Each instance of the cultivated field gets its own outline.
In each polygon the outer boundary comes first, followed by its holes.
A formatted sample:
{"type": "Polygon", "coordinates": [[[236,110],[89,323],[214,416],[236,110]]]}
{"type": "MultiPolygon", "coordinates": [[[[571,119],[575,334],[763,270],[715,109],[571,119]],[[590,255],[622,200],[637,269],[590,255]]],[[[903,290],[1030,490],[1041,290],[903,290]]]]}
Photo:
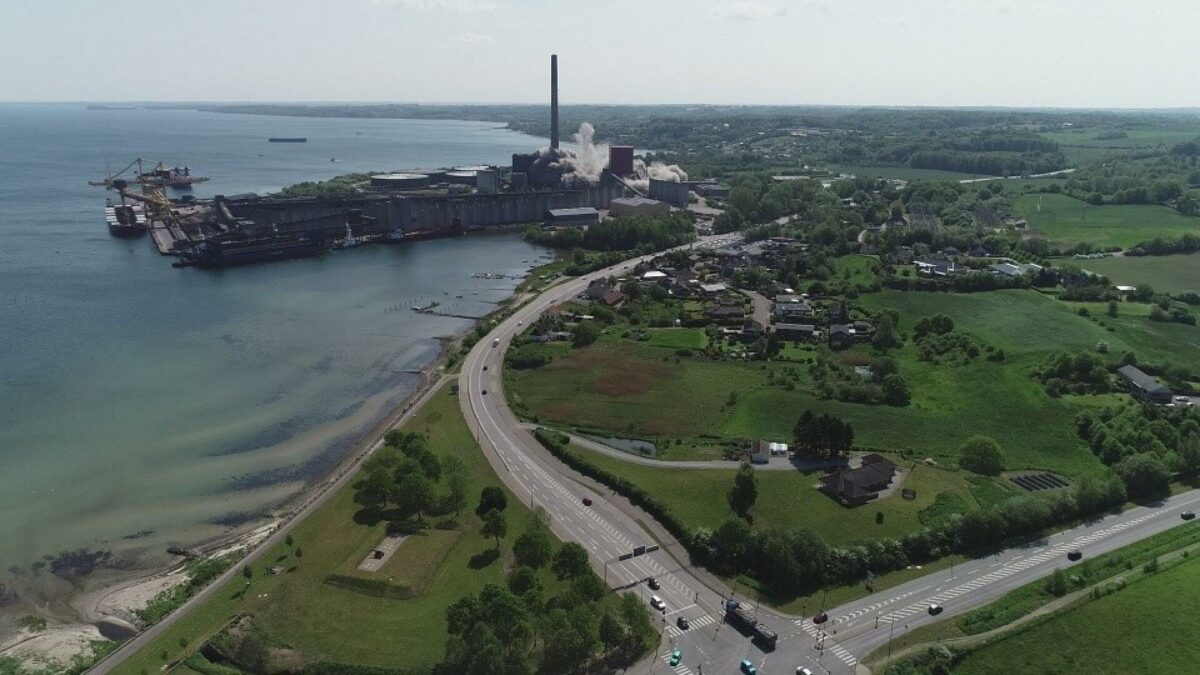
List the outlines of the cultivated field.
{"type": "Polygon", "coordinates": [[[1179,293],[1190,291],[1200,292],[1200,254],[1181,254],[1164,256],[1110,257],[1102,259],[1081,261],[1081,266],[1092,272],[1105,275],[1116,284],[1129,285],[1148,284],[1158,292],[1179,293]]]}
{"type": "Polygon", "coordinates": [[[1105,248],[1112,246],[1127,248],[1156,237],[1176,237],[1185,233],[1200,234],[1200,218],[1184,216],[1167,207],[1158,205],[1120,205],[1090,206],[1079,200],[1060,194],[1025,194],[1014,200],[1013,209],[1028,221],[1030,228],[1044,233],[1051,243],[1069,246],[1085,242],[1105,248]]]}

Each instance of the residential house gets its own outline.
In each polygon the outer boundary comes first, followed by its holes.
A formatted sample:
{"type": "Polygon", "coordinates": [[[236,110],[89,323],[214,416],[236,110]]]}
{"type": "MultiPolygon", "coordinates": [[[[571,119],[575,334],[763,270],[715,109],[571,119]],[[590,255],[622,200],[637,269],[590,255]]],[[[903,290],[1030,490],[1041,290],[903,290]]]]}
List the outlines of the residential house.
{"type": "Polygon", "coordinates": [[[708,283],[699,285],[700,292],[707,297],[715,297],[726,291],[728,288],[727,284],[723,283],[708,283]]]}
{"type": "Polygon", "coordinates": [[[753,442],[751,446],[750,461],[755,464],[768,464],[770,456],[770,443],[762,440],[758,440],[753,442]]]}
{"type": "Polygon", "coordinates": [[[863,457],[862,464],[859,468],[834,472],[822,478],[821,489],[844,505],[849,506],[860,505],[878,498],[878,493],[888,487],[894,479],[897,468],[894,463],[878,454],[873,453],[863,457]]]}
{"type": "Polygon", "coordinates": [[[780,339],[795,342],[809,342],[815,340],[818,336],[818,332],[815,325],[807,324],[783,323],[776,323],[774,327],[774,332],[780,339]]]}
{"type": "Polygon", "coordinates": [[[860,320],[850,323],[851,332],[855,340],[869,340],[875,331],[873,325],[865,321],[860,320]]]}
{"type": "Polygon", "coordinates": [[[766,328],[759,322],[752,318],[746,318],[743,323],[740,335],[743,341],[748,342],[753,342],[762,336],[766,333],[766,328]]]}
{"type": "Polygon", "coordinates": [[[1133,365],[1126,365],[1118,369],[1117,373],[1129,385],[1130,393],[1135,399],[1145,402],[1164,404],[1172,401],[1172,391],[1153,377],[1133,365]]]}
{"type": "Polygon", "coordinates": [[[602,300],[611,287],[609,283],[606,279],[598,279],[591,282],[580,297],[585,300],[591,302],[596,302],[602,300]]]}
{"type": "MultiPolygon", "coordinates": [[[[812,317],[814,312],[812,306],[805,301],[793,302],[781,302],[777,300],[774,307],[773,314],[776,321],[783,322],[792,323],[798,320],[808,319],[812,317]]],[[[782,297],[796,297],[794,296],[779,296],[782,297]]]]}
{"type": "Polygon", "coordinates": [[[615,308],[621,305],[625,299],[625,294],[619,290],[615,289],[611,289],[605,293],[601,300],[602,304],[606,306],[615,308]]]}
{"type": "Polygon", "coordinates": [[[744,307],[739,304],[735,305],[721,305],[707,309],[704,314],[707,319],[721,325],[740,325],[745,321],[746,315],[744,307]]]}
{"type": "Polygon", "coordinates": [[[832,324],[829,329],[828,340],[831,347],[835,349],[844,349],[850,347],[854,341],[854,333],[851,325],[841,324],[832,324]]]}

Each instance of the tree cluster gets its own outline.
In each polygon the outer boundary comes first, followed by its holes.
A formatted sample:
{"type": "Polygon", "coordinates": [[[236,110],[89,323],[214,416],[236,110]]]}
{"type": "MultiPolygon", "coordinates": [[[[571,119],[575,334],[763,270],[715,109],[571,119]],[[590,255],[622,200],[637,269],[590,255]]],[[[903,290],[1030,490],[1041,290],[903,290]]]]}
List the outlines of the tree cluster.
{"type": "Polygon", "coordinates": [[[391,515],[402,520],[414,516],[418,524],[423,523],[423,514],[458,512],[465,506],[467,485],[466,466],[454,456],[440,458],[428,448],[427,439],[423,434],[392,430],[385,436],[385,446],[376,452],[364,462],[360,478],[353,485],[355,490],[354,501],[374,517],[383,517],[392,508],[391,515]]]}
{"type": "Polygon", "coordinates": [[[1113,387],[1112,376],[1102,358],[1090,352],[1082,352],[1077,354],[1061,353],[1052,356],[1045,365],[1034,371],[1033,377],[1042,384],[1050,395],[1056,397],[1066,394],[1084,394],[1105,393],[1111,391],[1113,387]]]}
{"type": "Polygon", "coordinates": [[[853,446],[854,432],[850,424],[828,414],[815,415],[811,410],[806,410],[800,417],[793,429],[794,447],[796,452],[814,457],[826,458],[843,457],[848,455],[853,446]]]}
{"type": "Polygon", "coordinates": [[[1114,467],[1126,482],[1126,487],[1131,497],[1147,497],[1165,493],[1171,475],[1177,473],[1187,476],[1200,475],[1200,413],[1190,408],[1166,408],[1159,406],[1126,404],[1097,411],[1083,411],[1076,418],[1076,427],[1080,435],[1102,462],[1114,467]]]}

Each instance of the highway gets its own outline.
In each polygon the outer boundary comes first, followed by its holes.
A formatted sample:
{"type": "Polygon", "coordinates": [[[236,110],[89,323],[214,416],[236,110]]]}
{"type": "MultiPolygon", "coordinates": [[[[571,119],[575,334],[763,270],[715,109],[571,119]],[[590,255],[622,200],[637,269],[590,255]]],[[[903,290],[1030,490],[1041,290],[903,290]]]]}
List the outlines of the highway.
{"type": "MultiPolygon", "coordinates": [[[[592,491],[586,481],[551,457],[507,407],[502,386],[503,355],[511,339],[552,305],[574,298],[594,279],[621,274],[637,263],[636,259],[553,286],[493,328],[467,355],[460,378],[460,399],[463,413],[494,469],[515,494],[550,513],[553,531],[564,540],[579,542],[589,551],[594,566],[612,588],[633,590],[645,598],[657,593],[667,605],[663,617],[664,643],[646,671],[668,673],[664,654],[677,645],[685,655],[675,674],[736,673],[739,661],[749,658],[763,675],[794,674],[800,665],[818,673],[853,673],[862,670],[857,661],[905,631],[976,608],[1014,589],[1070,565],[1066,553],[1078,549],[1086,560],[1182,524],[1181,511],[1200,507],[1200,490],[1179,494],[1155,506],[1134,508],[1057,534],[1034,543],[931,574],[826,611],[830,620],[818,626],[808,617],[787,617],[760,607],[757,615],[781,636],[777,648],[765,654],[731,626],[722,626],[722,603],[729,589],[711,588],[662,549],[618,563],[616,558],[638,546],[656,543],[637,520],[651,520],[645,513],[636,519],[607,502],[607,493],[592,491]],[[689,618],[692,628],[684,633],[672,625],[680,614],[689,618]],[[642,581],[655,576],[663,589],[651,592],[642,581]],[[945,608],[937,618],[927,614],[931,603],[945,608]],[[590,507],[583,504],[585,496],[593,501],[590,507]]],[[[696,246],[717,246],[730,240],[709,238],[696,246]]]]}

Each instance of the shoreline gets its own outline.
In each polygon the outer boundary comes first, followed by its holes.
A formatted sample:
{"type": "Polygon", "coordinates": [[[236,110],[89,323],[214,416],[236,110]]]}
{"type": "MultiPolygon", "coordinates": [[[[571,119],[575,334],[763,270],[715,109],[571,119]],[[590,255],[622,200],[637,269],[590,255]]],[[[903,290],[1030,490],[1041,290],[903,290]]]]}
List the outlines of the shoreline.
{"type": "MultiPolygon", "coordinates": [[[[455,333],[435,338],[440,343],[436,356],[417,371],[418,384],[349,445],[351,449],[328,470],[315,477],[283,505],[223,535],[198,542],[189,549],[195,556],[141,569],[110,570],[115,573],[91,587],[85,582],[53,602],[65,612],[52,611],[49,604],[24,597],[4,611],[14,616],[31,615],[49,620],[49,625],[37,632],[22,627],[0,638],[0,656],[14,657],[27,664],[46,666],[53,660],[63,664],[87,649],[91,640],[106,639],[98,627],[103,623],[128,626],[129,638],[118,643],[125,645],[171,619],[190,599],[155,623],[140,628],[136,613],[158,594],[186,581],[189,560],[218,557],[239,551],[244,553],[231,571],[263,549],[279,532],[296,525],[355,474],[360,464],[383,444],[383,437],[449,378],[443,372],[465,339],[475,328],[522,301],[522,287],[543,263],[533,264],[509,295],[497,303],[494,309],[455,333]]],[[[193,599],[222,583],[222,575],[193,595],[193,599]]]]}

